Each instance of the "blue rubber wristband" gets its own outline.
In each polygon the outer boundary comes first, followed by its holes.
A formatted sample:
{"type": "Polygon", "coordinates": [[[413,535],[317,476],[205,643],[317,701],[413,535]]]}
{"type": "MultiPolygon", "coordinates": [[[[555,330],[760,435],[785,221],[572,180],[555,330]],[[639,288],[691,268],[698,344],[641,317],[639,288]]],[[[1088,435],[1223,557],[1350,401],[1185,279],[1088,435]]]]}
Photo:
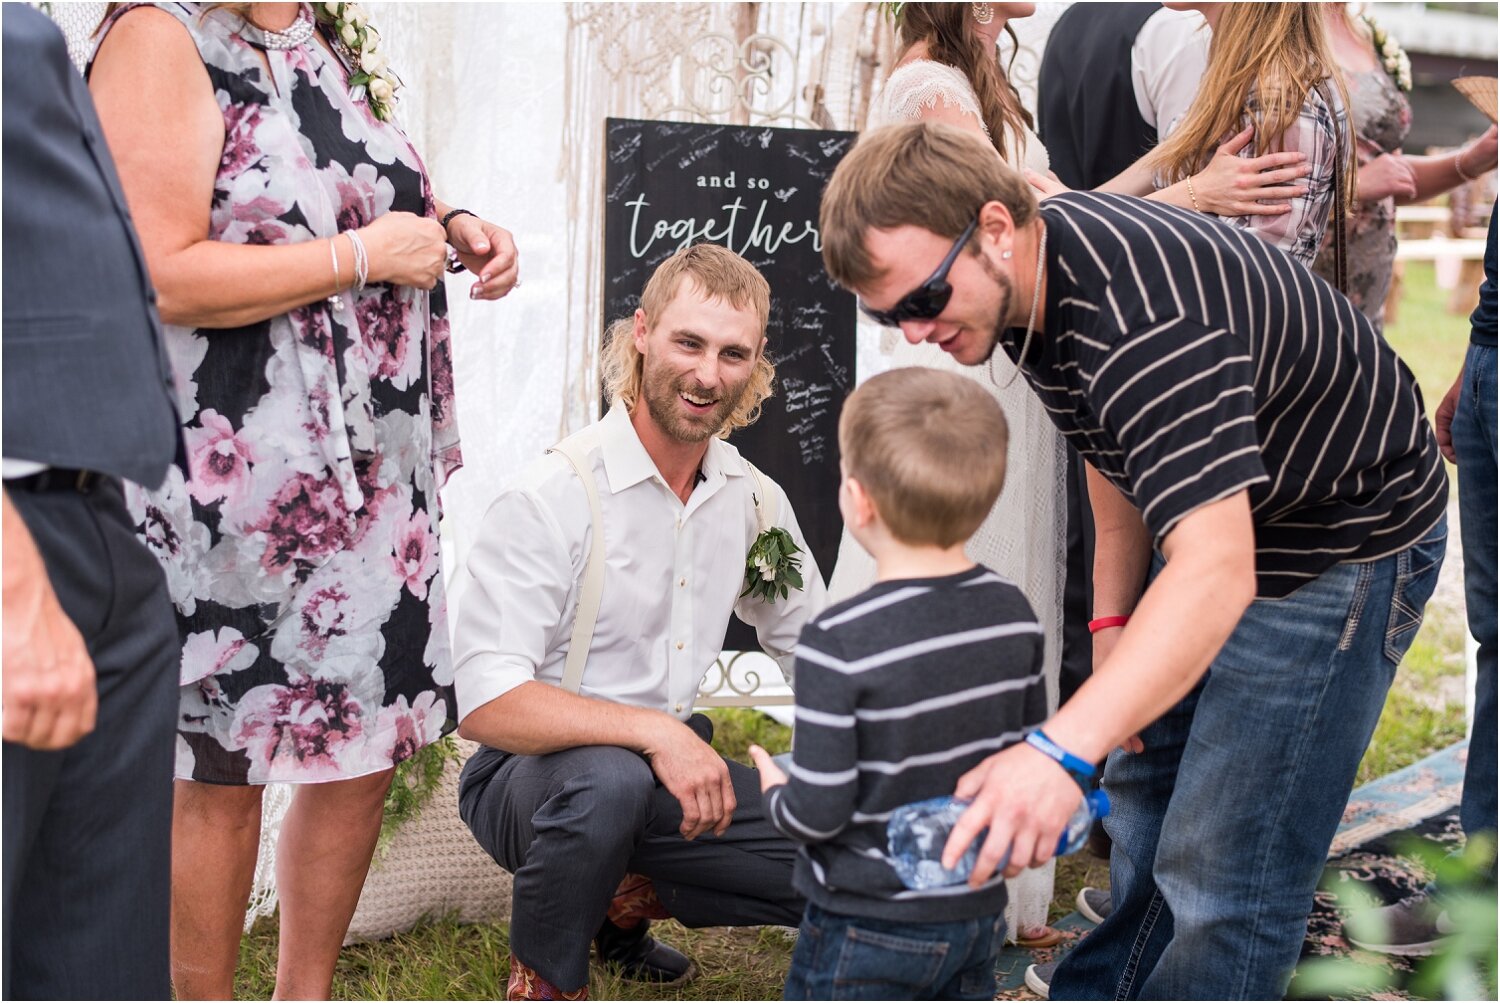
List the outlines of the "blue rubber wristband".
{"type": "Polygon", "coordinates": [[[1090,763],[1076,756],[1064,749],[1052,740],[1039,728],[1026,735],[1026,743],[1061,765],[1086,793],[1089,789],[1096,774],[1096,768],[1090,763]]]}

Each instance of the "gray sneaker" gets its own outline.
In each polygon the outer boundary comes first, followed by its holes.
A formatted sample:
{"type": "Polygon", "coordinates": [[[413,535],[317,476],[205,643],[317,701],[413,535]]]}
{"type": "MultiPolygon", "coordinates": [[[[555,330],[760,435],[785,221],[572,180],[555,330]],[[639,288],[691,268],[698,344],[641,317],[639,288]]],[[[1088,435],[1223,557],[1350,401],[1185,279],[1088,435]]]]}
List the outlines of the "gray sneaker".
{"type": "Polygon", "coordinates": [[[1102,923],[1113,911],[1112,895],[1110,890],[1084,886],[1079,892],[1076,898],[1077,911],[1085,918],[1096,924],[1102,923]]]}
{"type": "Polygon", "coordinates": [[[1050,999],[1049,991],[1051,982],[1058,965],[1057,961],[1049,963],[1029,965],[1024,974],[1024,981],[1027,988],[1043,999],[1050,999]]]}
{"type": "Polygon", "coordinates": [[[1357,935],[1346,926],[1345,933],[1348,940],[1359,949],[1395,956],[1420,957],[1433,954],[1454,930],[1447,913],[1426,889],[1396,903],[1378,909],[1359,919],[1357,935]]]}

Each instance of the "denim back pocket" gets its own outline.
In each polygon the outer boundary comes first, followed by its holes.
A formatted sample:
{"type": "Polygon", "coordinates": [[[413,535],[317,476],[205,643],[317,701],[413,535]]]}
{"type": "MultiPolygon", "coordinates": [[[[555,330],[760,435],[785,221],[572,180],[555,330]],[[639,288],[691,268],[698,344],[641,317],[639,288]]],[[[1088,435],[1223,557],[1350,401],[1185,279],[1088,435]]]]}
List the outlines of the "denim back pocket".
{"type": "Polygon", "coordinates": [[[1434,590],[1446,551],[1446,521],[1442,521],[1424,539],[1397,554],[1397,567],[1384,645],[1385,656],[1393,664],[1398,665],[1422,624],[1426,605],[1434,590]]]}
{"type": "Polygon", "coordinates": [[[959,992],[964,999],[993,998],[997,989],[995,969],[995,963],[1004,947],[1007,930],[1004,915],[1000,914],[991,918],[977,920],[975,951],[981,953],[989,963],[974,966],[975,955],[971,953],[970,962],[959,981],[959,992]]]}
{"type": "Polygon", "coordinates": [[[867,929],[852,925],[847,928],[840,950],[835,975],[834,994],[837,999],[913,999],[934,989],[950,947],[947,942],[920,939],[867,929]]]}

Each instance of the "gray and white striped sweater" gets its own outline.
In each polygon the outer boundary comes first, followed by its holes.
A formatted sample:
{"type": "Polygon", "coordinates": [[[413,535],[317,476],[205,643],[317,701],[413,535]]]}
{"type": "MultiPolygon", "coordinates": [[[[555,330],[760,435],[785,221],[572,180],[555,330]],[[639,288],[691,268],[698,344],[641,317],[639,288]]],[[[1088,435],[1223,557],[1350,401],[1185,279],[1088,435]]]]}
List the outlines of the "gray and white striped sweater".
{"type": "Polygon", "coordinates": [[[987,756],[1017,741],[1046,717],[1042,631],[1021,591],[990,570],[980,567],[949,577],[888,581],[829,609],[804,629],[797,651],[797,698],[793,763],[789,783],[767,793],[768,813],[780,831],[803,845],[793,883],[808,899],[833,912],[914,922],[950,921],[990,915],[1005,908],[1005,887],[998,877],[977,891],[963,885],[921,892],[906,890],[885,858],[887,819],[902,804],[952,793],[958,779],[987,756]]]}

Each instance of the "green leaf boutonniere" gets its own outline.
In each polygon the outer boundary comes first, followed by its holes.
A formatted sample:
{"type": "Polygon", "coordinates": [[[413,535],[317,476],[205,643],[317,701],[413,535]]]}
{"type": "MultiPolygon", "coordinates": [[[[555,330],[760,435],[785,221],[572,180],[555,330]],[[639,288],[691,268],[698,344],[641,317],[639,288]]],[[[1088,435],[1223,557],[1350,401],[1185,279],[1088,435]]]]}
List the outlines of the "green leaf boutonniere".
{"type": "Polygon", "coordinates": [[[779,526],[762,531],[757,537],[746,556],[745,587],[739,597],[754,596],[773,604],[777,597],[786,598],[790,589],[803,590],[804,584],[800,571],[800,560],[796,555],[802,552],[788,532],[779,526]]]}

